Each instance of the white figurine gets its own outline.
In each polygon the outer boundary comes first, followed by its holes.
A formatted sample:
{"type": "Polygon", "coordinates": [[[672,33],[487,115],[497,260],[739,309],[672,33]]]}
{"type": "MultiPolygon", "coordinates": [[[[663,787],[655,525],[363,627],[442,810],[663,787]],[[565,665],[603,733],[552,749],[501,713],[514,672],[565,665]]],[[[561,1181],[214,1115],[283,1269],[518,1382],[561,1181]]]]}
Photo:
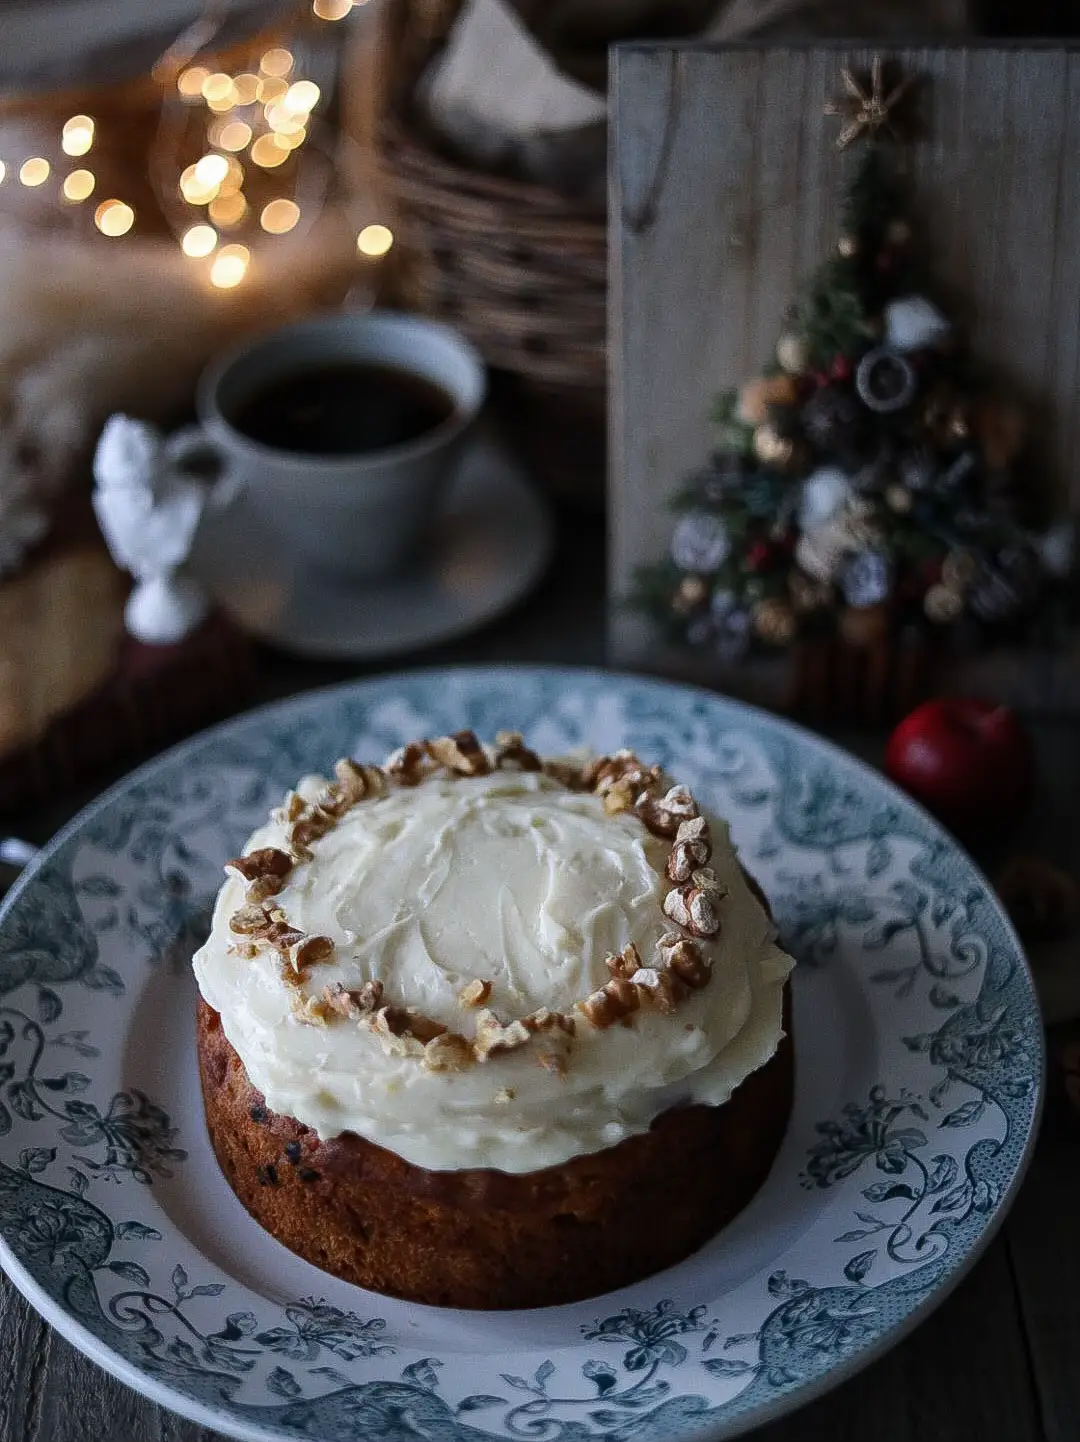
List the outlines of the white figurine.
{"type": "Polygon", "coordinates": [[[118,564],[136,579],[125,609],[126,630],[139,641],[170,645],[188,634],[206,617],[210,604],[204,589],[183,571],[204,511],[213,498],[214,488],[181,471],[169,457],[164,436],[156,426],[120,414],[110,417],[100,436],[93,463],[96,486],[93,497],[95,513],[110,552],[118,564]]]}

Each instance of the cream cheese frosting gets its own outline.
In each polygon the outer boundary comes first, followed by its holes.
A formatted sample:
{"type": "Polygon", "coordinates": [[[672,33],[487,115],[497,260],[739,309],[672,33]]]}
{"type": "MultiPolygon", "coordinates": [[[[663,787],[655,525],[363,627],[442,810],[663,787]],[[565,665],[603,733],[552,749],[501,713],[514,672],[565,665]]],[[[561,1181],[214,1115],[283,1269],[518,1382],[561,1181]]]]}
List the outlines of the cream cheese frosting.
{"type": "MultiPolygon", "coordinates": [[[[230,874],[219,893],[210,938],[193,959],[199,987],[270,1109],[310,1125],[324,1140],[349,1130],[428,1170],[491,1167],[513,1173],[532,1171],[603,1149],[648,1128],[657,1115],[682,1101],[721,1105],[746,1076],[773,1056],[782,1034],[782,991],[793,962],[776,944],[773,925],[741,873],[725,822],[710,817],[713,870],[724,896],[721,933],[706,943],[712,979],[683,999],[673,1015],[642,1008],[622,1026],[577,1025],[563,1075],[543,1069],[532,1046],[503,1053],[461,1071],[432,1071],[387,1047],[386,1038],[347,1019],[323,1027],[306,1024],[296,1013],[297,988],[312,999],[337,982],[352,989],[379,980],[388,998],[468,1036],[476,1020],[459,995],[474,978],[492,983],[486,1005],[505,1020],[545,1007],[563,1012],[611,979],[604,958],[634,943],[646,964],[671,926],[661,909],[671,885],[663,873],[671,844],[653,835],[631,810],[608,815],[600,795],[569,790],[544,772],[498,771],[475,777],[431,776],[419,786],[397,788],[356,805],[311,846],[314,859],[295,865],[275,902],[299,931],[331,938],[335,951],[298,983],[283,977],[281,958],[269,948],[244,956],[229,921],[246,902],[243,880],[230,874]]],[[[244,851],[289,846],[285,820],[275,818],[252,835],[244,851]]],[[[307,777],[298,790],[312,801],[326,783],[307,777]]]]}

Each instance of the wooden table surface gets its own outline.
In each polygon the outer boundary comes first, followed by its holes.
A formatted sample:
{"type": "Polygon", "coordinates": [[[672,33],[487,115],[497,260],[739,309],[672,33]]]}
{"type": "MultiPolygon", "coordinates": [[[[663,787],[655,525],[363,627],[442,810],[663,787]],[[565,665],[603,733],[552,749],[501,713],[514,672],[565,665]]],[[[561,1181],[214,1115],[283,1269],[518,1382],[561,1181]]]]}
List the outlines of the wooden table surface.
{"type": "MultiPolygon", "coordinates": [[[[1080,1439],[1080,1117],[1069,1110],[1053,1073],[1045,1118],[1033,1165],[1007,1222],[981,1261],[933,1315],[882,1359],[829,1395],[755,1435],[763,1442],[1074,1442],[1080,1439]]],[[[0,1276],[0,1442],[212,1442],[219,1436],[164,1410],[112,1379],[51,1330],[5,1279],[0,1276]]],[[[415,657],[413,665],[503,661],[601,664],[603,660],[603,528],[598,519],[563,518],[556,564],[541,589],[512,615],[474,637],[415,657]]],[[[1026,840],[1080,870],[1080,724],[1033,717],[1047,786],[1026,840]]],[[[363,674],[375,668],[306,663],[266,653],[262,658],[260,700],[363,674]]],[[[99,783],[8,828],[35,842],[43,841],[101,787],[99,783]]],[[[839,736],[870,761],[880,757],[881,737],[839,736]]],[[[420,1436],[405,1421],[392,1442],[420,1436]]]]}

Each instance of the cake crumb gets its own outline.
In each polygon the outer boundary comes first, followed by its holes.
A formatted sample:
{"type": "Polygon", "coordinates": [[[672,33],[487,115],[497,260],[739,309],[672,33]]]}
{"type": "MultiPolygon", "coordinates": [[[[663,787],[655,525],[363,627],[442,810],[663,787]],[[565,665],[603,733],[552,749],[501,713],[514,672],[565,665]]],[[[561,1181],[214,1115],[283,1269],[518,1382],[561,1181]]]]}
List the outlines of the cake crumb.
{"type": "Polygon", "coordinates": [[[484,1005],[490,997],[492,992],[492,982],[487,979],[475,978],[465,985],[458,994],[458,999],[463,1006],[470,1007],[478,1007],[484,1005]]]}
{"type": "Polygon", "coordinates": [[[505,1087],[495,1093],[493,1101],[497,1104],[504,1105],[510,1103],[514,1098],[516,1094],[513,1088],[505,1087]]]}

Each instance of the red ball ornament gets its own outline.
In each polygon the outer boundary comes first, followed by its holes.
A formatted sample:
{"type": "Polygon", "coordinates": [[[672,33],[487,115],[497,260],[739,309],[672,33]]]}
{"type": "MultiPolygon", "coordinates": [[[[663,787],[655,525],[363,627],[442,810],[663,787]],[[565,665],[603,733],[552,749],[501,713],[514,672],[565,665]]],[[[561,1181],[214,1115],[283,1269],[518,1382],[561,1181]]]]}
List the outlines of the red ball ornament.
{"type": "Polygon", "coordinates": [[[841,381],[849,379],[853,373],[853,364],[846,356],[839,354],[832,361],[829,370],[829,375],[832,380],[841,381]]]}
{"type": "Polygon", "coordinates": [[[769,542],[761,540],[752,544],[747,551],[744,562],[746,569],[756,572],[765,569],[772,557],[773,549],[769,542]]]}
{"type": "Polygon", "coordinates": [[[889,740],[884,765],[889,776],[960,837],[977,843],[1014,828],[1032,802],[1036,773],[1034,750],[1029,732],[1012,710],[985,700],[967,697],[943,697],[922,704],[899,724],[889,740]]]}

